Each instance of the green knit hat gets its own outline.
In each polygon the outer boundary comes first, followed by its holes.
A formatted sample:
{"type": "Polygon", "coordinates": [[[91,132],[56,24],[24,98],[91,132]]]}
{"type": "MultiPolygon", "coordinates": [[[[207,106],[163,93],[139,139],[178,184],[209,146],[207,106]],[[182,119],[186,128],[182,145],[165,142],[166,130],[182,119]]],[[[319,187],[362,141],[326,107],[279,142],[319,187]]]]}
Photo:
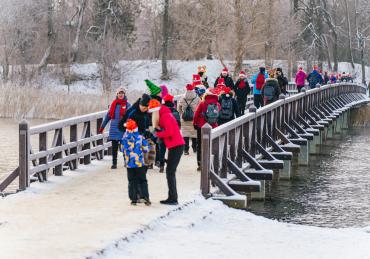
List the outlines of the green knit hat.
{"type": "Polygon", "coordinates": [[[156,85],[152,82],[150,80],[146,79],[145,82],[147,85],[151,95],[156,95],[160,93],[161,93],[162,89],[161,91],[161,88],[156,85]]]}

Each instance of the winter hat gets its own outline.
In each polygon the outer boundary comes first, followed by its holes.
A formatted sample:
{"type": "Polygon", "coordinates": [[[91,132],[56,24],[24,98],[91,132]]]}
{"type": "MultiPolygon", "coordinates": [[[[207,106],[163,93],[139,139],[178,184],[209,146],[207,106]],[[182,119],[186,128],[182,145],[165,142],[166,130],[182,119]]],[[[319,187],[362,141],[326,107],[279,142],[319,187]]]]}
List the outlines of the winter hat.
{"type": "Polygon", "coordinates": [[[268,71],[269,77],[270,78],[274,78],[276,70],[273,69],[268,71]]]}
{"type": "Polygon", "coordinates": [[[298,71],[303,71],[303,67],[301,66],[300,65],[298,69],[300,70],[298,71]]]}
{"type": "Polygon", "coordinates": [[[163,98],[164,102],[169,102],[173,103],[174,101],[174,96],[170,95],[172,94],[168,94],[163,98]]]}
{"type": "Polygon", "coordinates": [[[151,99],[149,95],[144,93],[141,98],[139,104],[143,106],[148,107],[150,99],[151,99]]]}
{"type": "Polygon", "coordinates": [[[313,68],[313,70],[318,70],[318,66],[316,65],[314,65],[313,68]]]}
{"type": "Polygon", "coordinates": [[[259,67],[259,72],[262,74],[264,74],[266,70],[265,67],[259,67]]]}
{"type": "Polygon", "coordinates": [[[120,87],[116,89],[116,94],[118,95],[119,92],[123,92],[125,95],[126,91],[123,87],[120,87]]]}
{"type": "Polygon", "coordinates": [[[149,90],[151,95],[159,95],[157,94],[161,93],[162,89],[149,80],[147,79],[145,80],[144,80],[149,90]]]}
{"type": "Polygon", "coordinates": [[[190,91],[194,90],[195,86],[194,88],[193,84],[187,84],[186,86],[186,90],[189,91],[190,91]]]}
{"type": "Polygon", "coordinates": [[[220,93],[220,89],[210,87],[210,88],[207,89],[206,92],[207,95],[219,95],[220,93]]]}
{"type": "Polygon", "coordinates": [[[192,77],[193,82],[195,83],[196,82],[200,82],[201,84],[201,78],[199,74],[193,74],[192,77]]]}
{"type": "Polygon", "coordinates": [[[167,94],[168,96],[168,89],[166,85],[160,85],[162,96],[162,98],[166,96],[167,94]]]}
{"type": "Polygon", "coordinates": [[[239,73],[239,78],[241,75],[246,76],[246,75],[245,71],[241,70],[239,73]]]}
{"type": "Polygon", "coordinates": [[[134,132],[138,131],[138,127],[136,122],[134,120],[130,119],[128,119],[125,124],[126,130],[129,132],[134,132]]]}
{"type": "Polygon", "coordinates": [[[149,113],[153,113],[153,112],[161,110],[160,109],[161,104],[158,100],[154,99],[151,99],[149,102],[148,111],[149,113]]]}
{"type": "Polygon", "coordinates": [[[282,73],[282,71],[283,73],[282,68],[278,67],[277,69],[276,67],[276,71],[277,71],[282,73]]]}

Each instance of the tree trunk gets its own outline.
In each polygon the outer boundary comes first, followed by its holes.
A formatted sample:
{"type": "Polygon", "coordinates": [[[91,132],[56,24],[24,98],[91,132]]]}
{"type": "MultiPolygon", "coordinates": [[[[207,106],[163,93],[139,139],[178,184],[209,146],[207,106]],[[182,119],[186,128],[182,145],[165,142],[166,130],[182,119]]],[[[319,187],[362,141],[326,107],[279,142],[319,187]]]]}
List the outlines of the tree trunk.
{"type": "Polygon", "coordinates": [[[236,78],[238,74],[242,67],[243,52],[243,30],[241,12],[241,1],[239,0],[235,0],[234,4],[235,12],[235,22],[236,38],[236,42],[235,51],[236,49],[235,57],[234,78],[236,78]]]}
{"type": "Polygon", "coordinates": [[[210,40],[208,41],[207,52],[207,57],[206,57],[208,60],[212,60],[213,59],[212,50],[212,40],[210,40]]]}
{"type": "Polygon", "coordinates": [[[348,0],[344,0],[345,6],[346,15],[347,29],[348,44],[349,52],[349,59],[351,63],[352,68],[354,69],[354,62],[352,48],[351,31],[351,26],[349,14],[348,4],[348,0]]]}
{"type": "Polygon", "coordinates": [[[169,80],[169,75],[167,65],[168,44],[169,38],[169,0],[164,0],[164,12],[163,16],[162,33],[163,38],[162,47],[162,72],[161,79],[164,80],[169,80]]]}
{"type": "Polygon", "coordinates": [[[44,53],[43,57],[38,65],[38,72],[41,73],[42,69],[46,67],[51,54],[51,51],[56,39],[56,34],[54,30],[53,23],[53,17],[54,5],[53,0],[48,0],[48,9],[47,20],[48,32],[47,36],[48,40],[48,46],[44,53]]]}
{"type": "Polygon", "coordinates": [[[78,8],[79,10],[78,15],[79,15],[77,28],[76,31],[76,35],[73,43],[72,46],[71,58],[72,62],[76,62],[79,48],[79,42],[80,34],[83,22],[83,19],[85,11],[87,0],[82,0],[78,8]]]}

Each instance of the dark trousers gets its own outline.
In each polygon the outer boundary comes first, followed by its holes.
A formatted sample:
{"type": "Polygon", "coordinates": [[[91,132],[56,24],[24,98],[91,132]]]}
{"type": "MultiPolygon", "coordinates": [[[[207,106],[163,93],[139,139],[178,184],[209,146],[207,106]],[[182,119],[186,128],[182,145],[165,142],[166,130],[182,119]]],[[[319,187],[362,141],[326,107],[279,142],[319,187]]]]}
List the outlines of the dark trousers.
{"type": "Polygon", "coordinates": [[[145,166],[144,167],[132,168],[127,168],[128,186],[128,191],[129,197],[131,201],[137,201],[139,195],[140,193],[140,197],[145,199],[149,199],[148,186],[146,176],[146,172],[147,170],[145,166]]]}
{"type": "Polygon", "coordinates": [[[247,100],[246,98],[237,98],[237,101],[241,116],[242,115],[246,114],[245,113],[246,104],[247,100]]]}
{"type": "MultiPolygon", "coordinates": [[[[185,145],[185,151],[188,152],[190,147],[190,137],[184,137],[185,145]]],[[[196,150],[197,146],[197,138],[191,138],[192,142],[192,149],[195,150],[196,150]]]]}
{"type": "Polygon", "coordinates": [[[169,149],[168,150],[168,156],[166,169],[166,173],[168,188],[169,189],[168,194],[168,199],[171,200],[177,201],[178,197],[177,193],[176,180],[176,173],[177,167],[179,163],[184,149],[184,145],[182,145],[169,149]]]}
{"type": "Polygon", "coordinates": [[[200,166],[201,162],[201,139],[202,141],[201,136],[201,128],[198,128],[197,131],[197,165],[200,166]]]}
{"type": "Polygon", "coordinates": [[[261,107],[263,107],[263,98],[261,94],[254,94],[254,105],[257,109],[261,107]]]}
{"type": "Polygon", "coordinates": [[[301,92],[302,88],[305,86],[303,85],[297,85],[297,88],[298,92],[301,92]]]}
{"type": "Polygon", "coordinates": [[[118,140],[111,140],[112,144],[112,163],[113,165],[117,165],[117,158],[119,145],[120,141],[118,140]]]}
{"type": "Polygon", "coordinates": [[[158,157],[157,162],[158,160],[159,164],[161,167],[165,165],[165,159],[166,147],[163,141],[164,140],[158,140],[157,144],[158,148],[158,157]]]}

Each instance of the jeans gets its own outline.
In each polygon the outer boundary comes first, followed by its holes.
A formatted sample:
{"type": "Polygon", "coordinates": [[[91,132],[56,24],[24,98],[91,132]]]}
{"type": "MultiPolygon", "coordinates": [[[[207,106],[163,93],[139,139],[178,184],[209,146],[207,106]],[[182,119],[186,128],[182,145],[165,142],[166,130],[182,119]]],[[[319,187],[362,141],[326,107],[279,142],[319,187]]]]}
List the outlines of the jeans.
{"type": "Polygon", "coordinates": [[[139,197],[138,197],[140,194],[140,197],[145,199],[149,199],[148,186],[146,176],[147,169],[144,165],[144,167],[132,168],[127,168],[128,186],[128,191],[129,197],[131,201],[137,201],[139,197]]]}
{"type": "MultiPolygon", "coordinates": [[[[188,152],[190,147],[190,137],[184,137],[185,143],[185,152],[188,152]]],[[[197,147],[197,138],[191,138],[192,142],[192,149],[195,151],[197,147]]]]}
{"type": "Polygon", "coordinates": [[[168,188],[168,199],[173,201],[177,201],[178,197],[176,183],[176,173],[177,167],[180,161],[181,157],[183,153],[184,147],[183,145],[169,149],[168,152],[168,156],[166,169],[166,173],[168,188]]]}
{"type": "Polygon", "coordinates": [[[201,139],[202,141],[201,136],[201,128],[198,128],[197,131],[197,165],[200,166],[201,162],[201,139]]]}
{"type": "Polygon", "coordinates": [[[254,94],[254,104],[257,109],[261,107],[263,107],[263,98],[261,94],[254,94]]]}
{"type": "Polygon", "coordinates": [[[117,158],[119,145],[120,141],[118,140],[111,140],[112,144],[112,163],[113,165],[117,165],[117,158]]]}

